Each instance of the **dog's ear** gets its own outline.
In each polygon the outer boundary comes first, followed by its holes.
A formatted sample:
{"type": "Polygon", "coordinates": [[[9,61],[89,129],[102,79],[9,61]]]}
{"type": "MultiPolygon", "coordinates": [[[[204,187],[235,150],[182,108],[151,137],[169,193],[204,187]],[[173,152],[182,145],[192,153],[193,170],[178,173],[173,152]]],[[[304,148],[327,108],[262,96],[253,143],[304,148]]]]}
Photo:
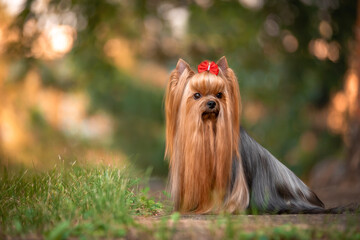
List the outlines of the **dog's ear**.
{"type": "Polygon", "coordinates": [[[227,60],[225,56],[224,56],[220,58],[217,62],[218,67],[222,70],[223,73],[226,73],[226,70],[229,68],[227,60]]]}
{"type": "Polygon", "coordinates": [[[193,75],[194,75],[194,73],[187,62],[180,58],[177,63],[176,67],[171,73],[170,78],[168,84],[168,90],[174,90],[175,87],[177,87],[177,91],[182,90],[184,89],[179,89],[178,86],[179,85],[185,86],[189,77],[193,75]]]}
{"type": "Polygon", "coordinates": [[[191,69],[189,65],[183,59],[179,59],[175,69],[171,73],[169,81],[166,89],[165,98],[165,105],[166,127],[166,149],[165,156],[170,157],[173,147],[173,141],[175,134],[176,130],[176,126],[180,104],[182,99],[183,93],[188,82],[191,76],[195,74],[191,69]]]}
{"type": "Polygon", "coordinates": [[[182,59],[180,58],[177,63],[175,71],[176,70],[178,72],[179,76],[180,77],[185,70],[186,68],[190,73],[191,69],[188,63],[187,63],[182,59]]]}

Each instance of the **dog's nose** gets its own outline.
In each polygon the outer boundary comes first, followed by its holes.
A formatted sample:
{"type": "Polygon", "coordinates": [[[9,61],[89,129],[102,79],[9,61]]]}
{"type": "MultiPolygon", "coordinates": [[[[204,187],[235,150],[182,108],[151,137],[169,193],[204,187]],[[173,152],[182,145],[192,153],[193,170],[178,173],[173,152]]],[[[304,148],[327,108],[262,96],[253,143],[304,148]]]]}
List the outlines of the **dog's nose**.
{"type": "Polygon", "coordinates": [[[208,108],[211,109],[215,108],[216,104],[216,102],[214,101],[208,101],[207,104],[208,108]]]}

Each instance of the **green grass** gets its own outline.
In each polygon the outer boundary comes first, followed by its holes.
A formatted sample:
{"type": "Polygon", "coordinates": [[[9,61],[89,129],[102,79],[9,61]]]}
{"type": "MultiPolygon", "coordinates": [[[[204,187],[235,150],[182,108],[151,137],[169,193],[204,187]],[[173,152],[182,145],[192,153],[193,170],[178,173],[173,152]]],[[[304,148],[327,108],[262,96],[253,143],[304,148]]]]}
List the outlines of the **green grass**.
{"type": "Polygon", "coordinates": [[[45,236],[49,239],[62,239],[70,236],[91,236],[120,237],[125,235],[129,227],[136,226],[133,216],[139,215],[146,216],[158,214],[163,205],[146,196],[147,189],[143,190],[139,188],[140,181],[130,169],[103,166],[89,167],[71,166],[67,168],[58,166],[47,172],[38,172],[25,170],[13,172],[3,170],[0,177],[0,212],[1,230],[4,234],[14,236],[28,235],[45,236]]]}
{"type": "Polygon", "coordinates": [[[127,238],[132,239],[169,239],[183,237],[191,239],[207,236],[214,239],[360,239],[360,231],[358,222],[359,216],[350,215],[345,229],[332,228],[322,227],[318,228],[310,224],[304,228],[296,225],[286,224],[267,228],[261,220],[262,216],[255,216],[261,222],[250,225],[246,222],[247,216],[241,216],[223,215],[206,217],[206,221],[194,222],[190,224],[176,212],[170,215],[170,205],[165,202],[161,203],[155,201],[147,196],[146,177],[139,178],[140,174],[131,169],[105,166],[67,166],[63,164],[50,170],[40,172],[32,170],[11,170],[3,169],[0,173],[0,240],[4,236],[19,238],[48,239],[64,239],[68,238],[89,239],[127,238]],[[136,217],[163,215],[158,218],[147,218],[145,222],[136,217]],[[195,228],[200,224],[203,228],[195,228]]]}

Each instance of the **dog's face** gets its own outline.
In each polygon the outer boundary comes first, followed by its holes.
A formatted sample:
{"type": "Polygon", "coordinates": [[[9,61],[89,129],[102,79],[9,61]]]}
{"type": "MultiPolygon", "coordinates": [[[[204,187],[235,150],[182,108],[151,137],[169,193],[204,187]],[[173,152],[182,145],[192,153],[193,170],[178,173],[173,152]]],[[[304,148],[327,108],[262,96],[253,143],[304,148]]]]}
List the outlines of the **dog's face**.
{"type": "Polygon", "coordinates": [[[215,75],[207,72],[202,73],[196,74],[190,78],[187,88],[186,86],[183,102],[185,100],[189,111],[188,113],[193,112],[195,113],[190,113],[196,115],[203,121],[216,121],[221,111],[225,111],[226,101],[226,96],[228,92],[225,87],[225,82],[222,78],[215,75]]]}
{"type": "MultiPolygon", "coordinates": [[[[174,134],[176,130],[176,126],[179,122],[179,118],[190,117],[191,121],[199,123],[201,119],[203,123],[209,120],[214,123],[219,123],[218,119],[225,117],[231,120],[231,125],[235,126],[239,124],[241,108],[240,95],[237,81],[233,72],[228,66],[225,56],[217,62],[217,65],[219,70],[217,75],[208,71],[204,71],[200,73],[195,73],[186,62],[181,59],[179,60],[175,70],[172,72],[168,86],[166,97],[166,107],[167,127],[168,133],[174,134]]],[[[168,135],[168,137],[174,137],[168,135]]]]}

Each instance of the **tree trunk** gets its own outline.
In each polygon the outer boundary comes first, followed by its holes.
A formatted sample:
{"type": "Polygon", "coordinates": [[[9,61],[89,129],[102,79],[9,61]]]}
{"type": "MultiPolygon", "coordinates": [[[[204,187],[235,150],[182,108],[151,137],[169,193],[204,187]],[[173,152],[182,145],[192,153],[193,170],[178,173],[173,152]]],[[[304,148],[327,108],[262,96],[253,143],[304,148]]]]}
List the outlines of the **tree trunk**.
{"type": "Polygon", "coordinates": [[[355,46],[356,50],[353,58],[353,62],[352,66],[356,75],[356,83],[357,81],[356,88],[357,88],[356,93],[356,99],[353,113],[350,116],[349,128],[348,135],[350,142],[348,154],[348,162],[349,172],[353,174],[360,174],[360,80],[360,21],[360,0],[358,0],[357,11],[357,17],[355,29],[355,41],[356,39],[355,46]]]}

